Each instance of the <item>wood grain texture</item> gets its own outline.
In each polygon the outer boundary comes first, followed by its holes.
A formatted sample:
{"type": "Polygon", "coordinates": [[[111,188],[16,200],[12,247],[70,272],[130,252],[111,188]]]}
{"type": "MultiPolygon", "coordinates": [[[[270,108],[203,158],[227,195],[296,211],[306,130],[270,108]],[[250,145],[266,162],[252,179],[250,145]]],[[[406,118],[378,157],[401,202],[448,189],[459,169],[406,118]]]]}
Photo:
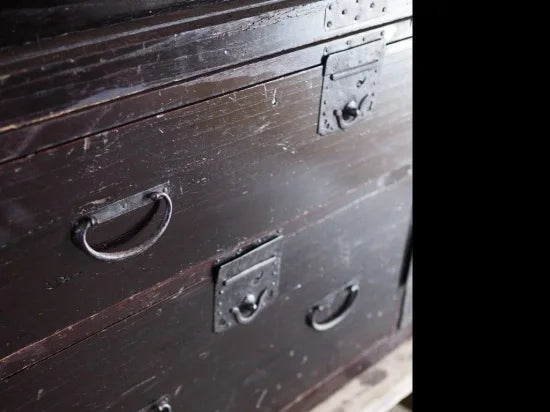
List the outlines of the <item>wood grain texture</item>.
{"type": "Polygon", "coordinates": [[[390,0],[387,12],[381,17],[347,28],[326,32],[324,26],[325,1],[276,2],[258,7],[244,7],[228,10],[223,14],[185,15],[185,11],[156,16],[146,22],[134,22],[122,23],[90,33],[77,33],[33,46],[11,49],[0,53],[0,98],[3,103],[0,107],[0,131],[6,131],[129,95],[256,59],[264,58],[341,35],[354,30],[362,30],[412,16],[410,0],[390,0]]]}
{"type": "Polygon", "coordinates": [[[0,163],[30,154],[46,148],[100,132],[150,116],[250,86],[295,72],[318,66],[322,61],[326,47],[330,53],[349,48],[347,42],[356,45],[373,34],[383,32],[386,42],[392,43],[412,36],[412,19],[407,19],[400,22],[385,26],[381,29],[372,30],[322,43],[249,64],[203,76],[190,81],[179,82],[160,90],[152,90],[94,106],[65,115],[0,134],[0,163]]]}
{"type": "MultiPolygon", "coordinates": [[[[114,323],[166,297],[162,292],[130,305],[122,305],[105,317],[104,323],[93,321],[94,315],[191,267],[223,253],[266,232],[304,221],[319,208],[327,213],[341,202],[350,203],[363,190],[382,185],[393,170],[405,170],[411,164],[411,41],[390,45],[382,72],[377,109],[369,122],[357,125],[348,132],[324,138],[316,135],[317,113],[321,77],[319,67],[314,69],[192,106],[44,152],[36,156],[0,165],[0,232],[1,244],[0,325],[3,337],[2,355],[18,354],[1,360],[2,369],[11,371],[9,364],[24,366],[59,350],[60,346],[30,345],[63,328],[63,345],[67,346],[106,327],[109,320],[114,323]],[[173,184],[175,210],[172,224],[157,246],[127,265],[93,261],[70,242],[71,225],[79,214],[155,185],[167,179],[173,184]],[[89,327],[73,333],[69,325],[85,321],[89,327]]],[[[136,218],[130,217],[97,233],[99,239],[113,235],[136,218]]]]}
{"type": "Polygon", "coordinates": [[[0,47],[10,46],[39,41],[49,37],[56,36],[76,31],[94,28],[134,19],[185,8],[196,5],[203,6],[213,3],[221,4],[225,0],[134,0],[130,2],[123,0],[96,0],[92,2],[85,0],[51,0],[47,1],[25,0],[3,0],[0,12],[0,47]]]}
{"type": "Polygon", "coordinates": [[[280,295],[276,301],[250,324],[232,329],[220,335],[212,333],[212,282],[206,282],[163,301],[2,382],[0,393],[4,410],[98,410],[111,409],[137,410],[145,407],[161,395],[168,394],[173,408],[189,411],[219,410],[230,411],[256,410],[271,411],[279,409],[340,366],[349,363],[366,348],[390,335],[395,329],[400,304],[399,279],[410,216],[411,177],[406,174],[391,184],[360,192],[356,200],[319,219],[313,219],[286,233],[281,270],[280,295]],[[306,313],[318,299],[355,277],[360,277],[362,289],[350,315],[335,328],[323,333],[315,332],[305,322],[306,313]]]}

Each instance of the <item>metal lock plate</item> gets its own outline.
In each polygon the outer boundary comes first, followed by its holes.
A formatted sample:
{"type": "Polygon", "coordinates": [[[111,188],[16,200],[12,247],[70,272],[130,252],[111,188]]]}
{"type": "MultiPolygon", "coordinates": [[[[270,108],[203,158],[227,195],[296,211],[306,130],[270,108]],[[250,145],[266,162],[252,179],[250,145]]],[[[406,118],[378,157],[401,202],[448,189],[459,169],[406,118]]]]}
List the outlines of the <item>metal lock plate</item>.
{"type": "Polygon", "coordinates": [[[385,51],[385,41],[380,37],[366,44],[340,52],[328,55],[325,66],[318,127],[318,134],[325,135],[338,130],[343,130],[359,121],[367,119],[371,115],[374,105],[376,80],[379,74],[385,51]]]}
{"type": "Polygon", "coordinates": [[[259,312],[272,303],[278,295],[279,287],[279,279],[283,236],[279,236],[257,247],[243,255],[220,266],[215,286],[214,309],[214,332],[221,333],[239,324],[246,324],[255,319],[259,312]]]}
{"type": "Polygon", "coordinates": [[[387,13],[387,0],[330,0],[325,10],[325,30],[329,31],[344,27],[371,19],[387,13]]]}

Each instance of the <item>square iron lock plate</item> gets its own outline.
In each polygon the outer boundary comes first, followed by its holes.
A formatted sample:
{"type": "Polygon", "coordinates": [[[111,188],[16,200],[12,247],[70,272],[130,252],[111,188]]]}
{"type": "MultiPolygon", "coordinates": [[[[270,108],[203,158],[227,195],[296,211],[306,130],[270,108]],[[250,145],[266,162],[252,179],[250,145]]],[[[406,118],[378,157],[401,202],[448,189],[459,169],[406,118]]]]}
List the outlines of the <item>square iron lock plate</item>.
{"type": "Polygon", "coordinates": [[[318,127],[318,133],[323,136],[339,130],[344,130],[360,121],[364,121],[371,117],[375,99],[376,83],[378,79],[385,51],[385,41],[380,37],[360,46],[328,55],[325,63],[318,127]]]}
{"type": "Polygon", "coordinates": [[[250,323],[264,309],[273,302],[278,295],[279,287],[279,279],[283,236],[279,236],[220,266],[215,286],[214,309],[214,332],[221,333],[237,325],[250,323]]]}

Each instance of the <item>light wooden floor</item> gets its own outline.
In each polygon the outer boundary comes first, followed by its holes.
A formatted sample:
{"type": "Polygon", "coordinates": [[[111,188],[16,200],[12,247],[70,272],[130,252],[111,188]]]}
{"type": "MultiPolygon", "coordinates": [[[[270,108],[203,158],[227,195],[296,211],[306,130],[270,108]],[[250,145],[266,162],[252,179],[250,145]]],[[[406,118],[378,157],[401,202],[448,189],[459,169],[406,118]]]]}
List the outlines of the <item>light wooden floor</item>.
{"type": "Polygon", "coordinates": [[[323,402],[312,409],[310,412],[412,412],[412,398],[400,403],[412,393],[412,338],[402,344],[380,361],[353,379],[323,402]]]}

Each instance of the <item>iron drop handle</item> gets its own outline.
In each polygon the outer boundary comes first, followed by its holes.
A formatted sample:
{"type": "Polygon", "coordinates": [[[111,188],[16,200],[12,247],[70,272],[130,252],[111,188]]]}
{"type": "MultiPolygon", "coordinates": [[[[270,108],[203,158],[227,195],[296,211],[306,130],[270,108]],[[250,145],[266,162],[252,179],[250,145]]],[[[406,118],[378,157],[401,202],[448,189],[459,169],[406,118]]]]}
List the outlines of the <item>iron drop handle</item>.
{"type": "Polygon", "coordinates": [[[170,400],[168,396],[164,395],[161,397],[147,408],[148,409],[143,409],[140,411],[148,410],[146,411],[157,412],[172,412],[172,407],[169,402],[170,400]]]}
{"type": "Polygon", "coordinates": [[[233,307],[230,311],[234,316],[237,323],[242,324],[247,324],[254,320],[260,310],[265,304],[268,289],[264,289],[260,294],[258,298],[256,299],[253,294],[248,294],[240,307],[238,306],[233,307]],[[244,315],[241,310],[241,307],[244,307],[250,310],[250,315],[244,315]]]}
{"type": "Polygon", "coordinates": [[[172,412],[172,408],[170,404],[169,405],[168,400],[162,400],[157,406],[157,411],[160,412],[172,412]]]}
{"type": "Polygon", "coordinates": [[[308,322],[312,328],[318,331],[325,331],[332,328],[344,320],[348,315],[352,306],[356,300],[359,292],[359,285],[357,281],[352,281],[344,286],[344,287],[330,294],[314,305],[308,314],[308,322]],[[345,301],[336,313],[331,317],[323,322],[317,322],[317,315],[325,311],[331,307],[333,302],[337,295],[344,291],[348,293],[345,301]]]}
{"type": "Polygon", "coordinates": [[[358,105],[355,100],[351,100],[351,101],[347,103],[343,110],[335,110],[334,114],[336,117],[338,125],[343,131],[355,123],[358,120],[372,110],[373,104],[373,100],[374,92],[363,97],[363,98],[358,105]]]}
{"type": "Polygon", "coordinates": [[[354,99],[345,106],[343,110],[335,110],[334,114],[336,116],[339,127],[344,130],[348,127],[353,124],[363,115],[360,109],[354,99]]]}
{"type": "Polygon", "coordinates": [[[84,218],[77,224],[74,230],[74,238],[76,242],[88,255],[99,260],[106,261],[121,261],[138,255],[144,252],[154,245],[164,233],[170,221],[173,207],[171,198],[168,194],[167,185],[164,184],[144,192],[142,192],[111,204],[84,218]],[[87,233],[90,228],[106,221],[110,220],[150,203],[151,201],[156,202],[164,201],[166,207],[163,218],[153,235],[147,240],[139,245],[123,251],[113,252],[101,252],[90,246],[87,240],[87,233]]]}

